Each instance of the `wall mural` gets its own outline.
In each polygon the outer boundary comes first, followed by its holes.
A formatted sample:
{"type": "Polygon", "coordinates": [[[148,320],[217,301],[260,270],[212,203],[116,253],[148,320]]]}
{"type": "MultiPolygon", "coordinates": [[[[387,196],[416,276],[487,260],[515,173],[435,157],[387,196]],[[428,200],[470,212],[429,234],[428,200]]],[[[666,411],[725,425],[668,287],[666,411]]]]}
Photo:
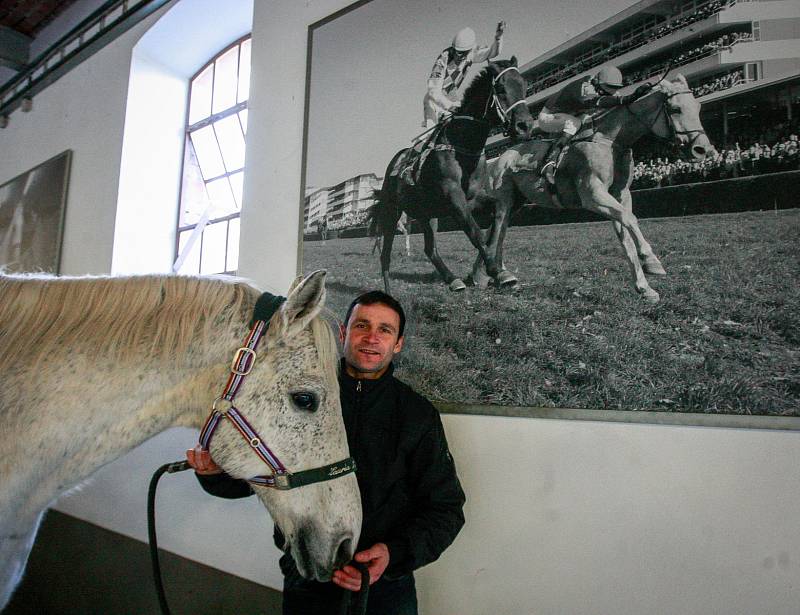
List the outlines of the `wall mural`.
{"type": "Polygon", "coordinates": [[[581,35],[630,7],[630,0],[564,5],[548,2],[409,1],[371,0],[311,26],[303,213],[303,268],[329,270],[328,304],[340,318],[356,293],[385,286],[405,305],[409,318],[408,340],[398,362],[400,376],[431,399],[467,405],[800,416],[800,294],[797,283],[800,219],[795,196],[800,186],[796,137],[799,105],[778,107],[753,118],[729,111],[780,98],[782,85],[769,97],[752,95],[753,78],[740,63],[699,71],[700,64],[734,50],[745,57],[753,38],[750,21],[722,28],[717,15],[734,6],[701,0],[681,14],[632,13],[598,37],[581,35]],[[591,126],[586,120],[558,157],[550,145],[561,136],[539,114],[565,85],[592,76],[598,94],[630,95],[625,106],[610,108],[591,126]],[[620,67],[623,88],[598,86],[598,73],[607,66],[620,67]],[[552,184],[539,173],[551,152],[559,165],[552,184]],[[624,185],[629,173],[632,179],[632,210],[624,185]],[[437,110],[446,121],[436,125],[437,110]]]}
{"type": "Polygon", "coordinates": [[[9,272],[44,272],[57,274],[59,270],[64,216],[72,151],[68,150],[16,177],[0,186],[0,269],[9,272]]]}

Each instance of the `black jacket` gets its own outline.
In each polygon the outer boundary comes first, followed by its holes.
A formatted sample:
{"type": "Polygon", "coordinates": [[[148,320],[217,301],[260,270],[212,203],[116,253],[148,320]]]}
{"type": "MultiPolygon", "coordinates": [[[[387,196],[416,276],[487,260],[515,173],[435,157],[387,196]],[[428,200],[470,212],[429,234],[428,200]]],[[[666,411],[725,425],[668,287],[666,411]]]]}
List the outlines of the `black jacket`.
{"type": "MultiPolygon", "coordinates": [[[[361,493],[363,520],[358,550],[366,549],[378,542],[386,543],[390,554],[390,564],[385,573],[388,578],[404,575],[437,559],[452,542],[464,524],[463,507],[465,499],[446,440],[439,414],[430,402],[393,376],[392,365],[378,380],[357,380],[347,375],[342,364],[339,377],[342,410],[350,451],[357,464],[357,478],[361,493]]],[[[243,497],[253,493],[248,483],[222,475],[197,477],[206,492],[222,497],[243,497]]],[[[276,526],[274,539],[279,547],[283,547],[283,537],[276,526]]],[[[282,562],[283,571],[290,562],[282,562]]]]}

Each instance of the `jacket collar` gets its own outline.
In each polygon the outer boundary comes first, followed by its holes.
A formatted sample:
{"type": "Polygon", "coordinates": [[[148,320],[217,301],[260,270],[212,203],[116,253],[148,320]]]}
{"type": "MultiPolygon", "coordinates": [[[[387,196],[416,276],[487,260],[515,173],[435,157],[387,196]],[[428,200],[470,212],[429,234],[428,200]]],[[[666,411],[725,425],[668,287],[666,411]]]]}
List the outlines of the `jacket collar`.
{"type": "Polygon", "coordinates": [[[340,387],[349,392],[354,392],[360,383],[361,386],[360,391],[365,393],[379,390],[392,380],[394,368],[394,364],[390,363],[387,370],[377,379],[358,379],[353,377],[347,373],[344,358],[340,359],[339,374],[340,387]]]}

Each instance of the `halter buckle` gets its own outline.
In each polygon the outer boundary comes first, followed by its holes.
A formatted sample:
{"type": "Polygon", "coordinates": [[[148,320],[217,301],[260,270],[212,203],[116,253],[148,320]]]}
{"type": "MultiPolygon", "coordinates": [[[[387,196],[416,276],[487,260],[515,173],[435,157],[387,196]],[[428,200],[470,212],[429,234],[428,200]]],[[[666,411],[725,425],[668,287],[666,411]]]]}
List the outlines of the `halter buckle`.
{"type": "Polygon", "coordinates": [[[251,372],[255,363],[257,356],[256,352],[252,349],[247,347],[240,347],[236,352],[231,365],[231,372],[236,375],[245,376],[251,372]],[[252,359],[246,370],[239,370],[238,366],[244,359],[247,354],[252,355],[252,359]]]}

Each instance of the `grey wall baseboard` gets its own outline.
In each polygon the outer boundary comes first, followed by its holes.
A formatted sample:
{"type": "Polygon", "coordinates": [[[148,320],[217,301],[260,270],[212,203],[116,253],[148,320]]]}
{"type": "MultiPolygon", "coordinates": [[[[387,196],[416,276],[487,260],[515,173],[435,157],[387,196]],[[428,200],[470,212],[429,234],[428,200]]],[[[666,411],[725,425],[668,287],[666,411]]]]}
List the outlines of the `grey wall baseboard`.
{"type": "MultiPolygon", "coordinates": [[[[2,615],[156,615],[160,613],[152,576],[148,548],[146,544],[56,511],[48,511],[43,522],[30,558],[25,577],[2,615]]],[[[167,552],[161,551],[161,564],[167,596],[173,615],[280,615],[282,593],[167,552]]]]}

